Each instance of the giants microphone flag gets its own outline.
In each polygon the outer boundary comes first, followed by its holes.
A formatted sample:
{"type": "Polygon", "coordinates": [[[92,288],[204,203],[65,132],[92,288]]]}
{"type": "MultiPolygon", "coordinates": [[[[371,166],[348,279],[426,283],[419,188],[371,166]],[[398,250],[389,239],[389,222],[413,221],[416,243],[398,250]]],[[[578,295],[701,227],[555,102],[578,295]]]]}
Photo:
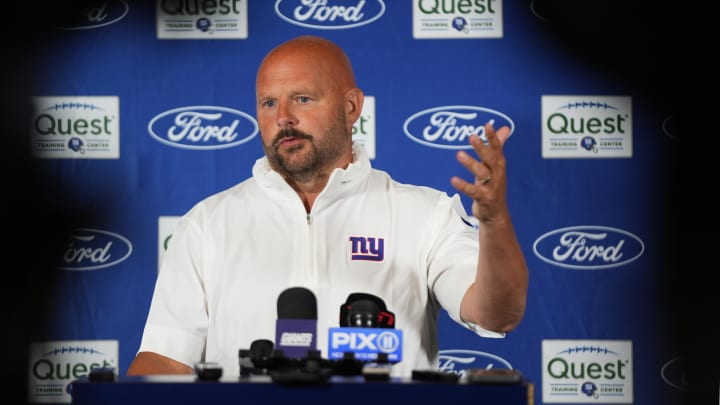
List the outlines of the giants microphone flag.
{"type": "Polygon", "coordinates": [[[395,329],[395,315],[386,309],[384,301],[376,296],[364,293],[352,293],[340,308],[340,328],[329,328],[328,345],[328,359],[343,359],[345,352],[352,352],[357,360],[366,361],[377,361],[379,353],[385,353],[389,362],[396,363],[402,360],[402,331],[395,329]]]}
{"type": "Polygon", "coordinates": [[[276,341],[274,346],[278,350],[282,350],[284,355],[290,358],[301,358],[306,357],[309,350],[316,350],[317,308],[316,298],[312,291],[303,287],[293,287],[285,290],[279,295],[277,302],[276,341]]]}

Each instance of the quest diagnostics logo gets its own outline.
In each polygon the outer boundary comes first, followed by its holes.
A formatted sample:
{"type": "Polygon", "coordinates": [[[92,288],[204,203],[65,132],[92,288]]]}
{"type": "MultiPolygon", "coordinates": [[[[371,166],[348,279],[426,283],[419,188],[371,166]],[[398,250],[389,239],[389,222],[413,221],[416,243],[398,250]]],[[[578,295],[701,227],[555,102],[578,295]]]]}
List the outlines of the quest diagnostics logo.
{"type": "Polygon", "coordinates": [[[627,96],[542,96],[542,158],[612,158],[633,157],[632,129],[632,98],[627,96]]]}
{"type": "Polygon", "coordinates": [[[119,98],[115,96],[95,96],[91,97],[73,96],[38,96],[32,98],[34,110],[31,127],[31,144],[33,156],[37,158],[103,159],[119,159],[119,98]]]}
{"type": "Polygon", "coordinates": [[[118,340],[86,340],[82,341],[53,341],[30,343],[30,353],[28,399],[29,403],[72,403],[72,398],[68,391],[68,386],[73,380],[88,376],[91,370],[95,368],[117,368],[119,353],[118,340]]]}
{"type": "Polygon", "coordinates": [[[256,120],[250,115],[244,112],[224,107],[208,106],[190,106],[169,110],[157,115],[148,123],[148,131],[154,139],[164,144],[178,148],[200,150],[213,150],[233,147],[248,142],[258,134],[258,125],[256,120]]]}
{"type": "Polygon", "coordinates": [[[584,270],[606,269],[625,265],[639,258],[644,253],[644,243],[640,238],[626,231],[615,228],[599,226],[577,226],[553,230],[542,235],[533,243],[533,251],[537,257],[546,262],[560,267],[584,270]]]}
{"type": "Polygon", "coordinates": [[[349,29],[369,24],[379,19],[385,13],[385,3],[381,0],[277,0],[275,4],[275,12],[282,19],[292,24],[307,28],[332,30],[333,29],[349,29]]]}
{"type": "Polygon", "coordinates": [[[509,137],[514,131],[514,123],[508,116],[497,111],[482,107],[457,105],[455,106],[444,106],[427,109],[416,113],[407,118],[403,126],[404,131],[407,137],[416,142],[430,147],[444,149],[472,149],[468,139],[473,134],[478,135],[482,140],[487,141],[484,129],[486,123],[491,122],[496,129],[507,125],[510,129],[509,137]]]}
{"type": "Polygon", "coordinates": [[[376,135],[375,112],[375,97],[373,96],[365,95],[364,101],[360,117],[357,120],[353,125],[352,130],[352,137],[353,141],[362,145],[365,149],[370,159],[375,159],[376,155],[376,135]]]}
{"type": "Polygon", "coordinates": [[[248,39],[248,23],[247,0],[180,1],[176,0],[156,0],[156,17],[157,39],[248,39]]]}
{"type": "Polygon", "coordinates": [[[417,39],[429,39],[433,38],[452,39],[481,38],[503,38],[503,15],[502,10],[503,0],[478,0],[474,1],[454,0],[412,0],[413,6],[413,37],[417,39]]]}
{"type": "Polygon", "coordinates": [[[632,341],[628,340],[542,340],[542,403],[633,403],[633,364],[632,341]]]}

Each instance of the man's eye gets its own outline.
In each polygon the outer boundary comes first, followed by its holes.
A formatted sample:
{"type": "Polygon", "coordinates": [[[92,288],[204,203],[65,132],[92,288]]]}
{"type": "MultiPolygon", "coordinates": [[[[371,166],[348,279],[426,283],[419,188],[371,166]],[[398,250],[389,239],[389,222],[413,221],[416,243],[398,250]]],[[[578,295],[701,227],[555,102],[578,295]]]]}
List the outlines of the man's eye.
{"type": "Polygon", "coordinates": [[[305,96],[300,96],[297,98],[298,102],[303,104],[308,103],[311,99],[309,97],[305,96]]]}
{"type": "Polygon", "coordinates": [[[266,107],[273,107],[275,105],[275,101],[271,100],[268,100],[263,103],[263,105],[266,107]]]}

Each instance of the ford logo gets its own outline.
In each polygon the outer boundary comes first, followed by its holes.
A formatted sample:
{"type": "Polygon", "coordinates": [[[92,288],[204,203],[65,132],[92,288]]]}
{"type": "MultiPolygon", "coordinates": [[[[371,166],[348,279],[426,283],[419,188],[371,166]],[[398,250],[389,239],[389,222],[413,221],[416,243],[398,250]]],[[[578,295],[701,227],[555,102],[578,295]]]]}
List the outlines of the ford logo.
{"type": "Polygon", "coordinates": [[[450,372],[459,374],[462,378],[468,369],[491,369],[496,368],[511,369],[513,368],[508,361],[498,356],[485,352],[471,350],[455,349],[449,350],[439,350],[439,369],[444,372],[450,372]]]}
{"type": "Polygon", "coordinates": [[[57,27],[58,29],[69,30],[78,30],[98,28],[112,24],[122,19],[128,14],[129,6],[127,2],[123,0],[113,1],[97,2],[95,7],[92,7],[81,10],[81,14],[77,16],[78,23],[74,25],[57,27]]]}
{"type": "Polygon", "coordinates": [[[514,132],[514,124],[508,116],[497,111],[482,107],[457,105],[431,108],[411,115],[404,123],[403,128],[405,133],[411,140],[430,147],[445,149],[473,149],[468,140],[469,136],[475,134],[485,141],[487,140],[484,130],[485,123],[491,122],[496,129],[507,125],[510,129],[509,137],[514,132]]]}
{"type": "Polygon", "coordinates": [[[307,28],[324,29],[345,29],[358,27],[374,22],[384,14],[385,8],[383,0],[357,0],[354,4],[347,0],[343,1],[323,0],[307,0],[293,1],[277,0],[275,6],[275,12],[282,19],[292,24],[307,28]]]}
{"type": "Polygon", "coordinates": [[[73,232],[61,258],[61,264],[58,268],[64,270],[93,270],[105,268],[115,265],[127,259],[132,253],[132,245],[128,239],[116,233],[94,229],[76,229],[73,232]]]}
{"type": "Polygon", "coordinates": [[[687,375],[687,359],[683,355],[672,359],[662,366],[661,373],[662,379],[669,385],[680,390],[687,390],[688,386],[687,375]]]}
{"type": "Polygon", "coordinates": [[[604,269],[622,266],[639,258],[644,253],[644,245],[641,239],[631,233],[615,228],[600,226],[577,226],[558,229],[546,233],[538,238],[533,245],[534,254],[543,261],[561,267],[576,269],[604,269]]]}
{"type": "Polygon", "coordinates": [[[148,125],[148,130],[151,136],[158,141],[167,145],[179,148],[201,150],[228,148],[248,142],[258,134],[258,125],[255,119],[250,115],[241,111],[223,107],[211,106],[190,106],[170,110],[162,113],[153,118],[148,125]]]}
{"type": "Polygon", "coordinates": [[[669,115],[663,120],[661,125],[662,129],[665,134],[665,135],[674,140],[677,140],[675,133],[676,132],[673,127],[674,119],[673,115],[669,115]]]}

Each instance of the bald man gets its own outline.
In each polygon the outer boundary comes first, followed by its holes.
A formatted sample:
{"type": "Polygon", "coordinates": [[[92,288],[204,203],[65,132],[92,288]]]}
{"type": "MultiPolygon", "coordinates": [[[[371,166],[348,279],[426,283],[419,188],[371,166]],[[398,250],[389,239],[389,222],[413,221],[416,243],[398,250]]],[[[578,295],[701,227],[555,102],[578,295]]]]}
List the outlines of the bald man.
{"type": "Polygon", "coordinates": [[[352,142],[352,126],[361,114],[365,94],[356,85],[352,64],[343,50],[324,38],[302,35],[273,48],[261,62],[256,79],[257,117],[265,155],[256,161],[251,177],[196,204],[177,224],[160,270],[138,353],[128,370],[128,375],[192,373],[195,362],[220,362],[226,376],[239,375],[238,349],[247,348],[257,339],[274,340],[277,296],[288,287],[303,286],[313,291],[318,301],[317,346],[326,358],[328,328],[338,326],[338,308],[352,292],[363,292],[379,296],[396,316],[396,328],[403,331],[402,361],[392,366],[393,376],[408,377],[413,369],[438,368],[437,318],[443,308],[455,322],[484,337],[502,337],[515,328],[524,316],[528,283],[528,270],[512,224],[506,201],[506,170],[502,147],[510,128],[485,126],[487,145],[476,136],[469,137],[478,158],[460,150],[456,157],[474,179],[470,183],[455,175],[449,181],[459,191],[473,198],[472,219],[467,215],[458,195],[450,196],[441,191],[394,181],[387,173],[373,168],[363,147],[352,142]],[[353,254],[359,240],[369,244],[375,256],[353,254]]]}

